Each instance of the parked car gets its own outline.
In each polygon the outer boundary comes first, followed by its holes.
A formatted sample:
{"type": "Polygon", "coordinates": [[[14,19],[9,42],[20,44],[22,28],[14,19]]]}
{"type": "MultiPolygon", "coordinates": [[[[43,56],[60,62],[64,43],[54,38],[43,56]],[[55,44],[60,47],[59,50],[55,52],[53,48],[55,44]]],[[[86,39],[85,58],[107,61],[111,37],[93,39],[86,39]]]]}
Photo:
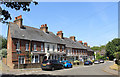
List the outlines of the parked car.
{"type": "Polygon", "coordinates": [[[46,60],[44,61],[43,61],[41,66],[42,70],[48,69],[54,71],[52,70],[59,69],[63,68],[63,64],[62,64],[57,60],[46,60]]]}
{"type": "Polygon", "coordinates": [[[72,65],[70,61],[66,60],[60,62],[62,63],[64,67],[68,68],[72,68],[72,65]]]}
{"type": "Polygon", "coordinates": [[[96,61],[95,59],[94,64],[100,64],[100,63],[97,59],[96,61]]]}
{"type": "Polygon", "coordinates": [[[104,60],[102,59],[98,60],[101,62],[99,63],[104,63],[104,60]]]}
{"type": "Polygon", "coordinates": [[[84,65],[91,65],[94,64],[90,61],[86,61],[85,60],[84,65]]]}

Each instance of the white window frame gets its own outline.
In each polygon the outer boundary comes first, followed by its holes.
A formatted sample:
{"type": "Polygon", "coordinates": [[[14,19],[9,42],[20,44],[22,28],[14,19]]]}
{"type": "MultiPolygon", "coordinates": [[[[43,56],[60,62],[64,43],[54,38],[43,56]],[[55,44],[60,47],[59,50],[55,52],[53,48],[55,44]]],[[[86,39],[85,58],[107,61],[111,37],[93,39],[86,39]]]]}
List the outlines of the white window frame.
{"type": "Polygon", "coordinates": [[[74,56],[74,49],[72,51],[74,56]]]}
{"type": "Polygon", "coordinates": [[[31,63],[39,63],[39,55],[33,55],[33,60],[31,55],[31,58],[32,59],[31,63]],[[38,56],[38,62],[35,62],[35,56],[38,56]]]}
{"type": "Polygon", "coordinates": [[[19,64],[25,64],[25,57],[23,56],[19,56],[18,59],[19,64]],[[24,63],[21,62],[23,62],[22,59],[23,57],[24,59],[24,63]]]}
{"type": "Polygon", "coordinates": [[[24,50],[29,51],[29,43],[26,43],[25,47],[26,49],[24,50]],[[28,47],[28,48],[27,49],[27,47],[28,47]]]}
{"type": "Polygon", "coordinates": [[[60,46],[58,44],[58,52],[60,52],[60,46]]]}
{"type": "Polygon", "coordinates": [[[55,46],[53,44],[53,53],[55,50],[55,46]]]}
{"type": "Polygon", "coordinates": [[[41,43],[41,51],[43,51],[43,47],[44,49],[43,44],[43,43],[41,43]]]}
{"type": "Polygon", "coordinates": [[[50,45],[47,45],[47,53],[50,49],[50,45]]]}
{"type": "Polygon", "coordinates": [[[37,46],[35,42],[34,45],[34,51],[37,51],[37,46]]]}
{"type": "Polygon", "coordinates": [[[17,41],[16,46],[16,50],[19,49],[20,49],[20,41],[17,41]]]}
{"type": "Polygon", "coordinates": [[[64,52],[64,46],[62,46],[62,52],[64,52]]]}
{"type": "Polygon", "coordinates": [[[75,51],[76,53],[77,56],[77,50],[75,51]]]}

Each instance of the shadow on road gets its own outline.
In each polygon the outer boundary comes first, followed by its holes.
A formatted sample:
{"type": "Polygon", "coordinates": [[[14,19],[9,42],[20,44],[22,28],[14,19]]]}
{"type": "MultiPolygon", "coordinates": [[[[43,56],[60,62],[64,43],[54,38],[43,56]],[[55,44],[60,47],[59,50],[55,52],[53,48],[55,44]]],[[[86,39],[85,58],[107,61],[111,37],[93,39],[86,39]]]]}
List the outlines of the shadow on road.
{"type": "Polygon", "coordinates": [[[8,74],[4,74],[0,77],[118,77],[118,75],[33,75],[35,74],[31,75],[16,75],[8,74]]]}

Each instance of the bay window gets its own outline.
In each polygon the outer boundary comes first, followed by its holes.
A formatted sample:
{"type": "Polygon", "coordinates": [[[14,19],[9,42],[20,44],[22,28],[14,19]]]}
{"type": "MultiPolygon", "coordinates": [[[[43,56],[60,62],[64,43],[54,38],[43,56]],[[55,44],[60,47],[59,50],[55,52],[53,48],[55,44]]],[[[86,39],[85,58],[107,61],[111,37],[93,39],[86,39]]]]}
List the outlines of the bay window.
{"type": "Polygon", "coordinates": [[[39,55],[34,55],[30,58],[32,58],[32,63],[39,63],[39,55]]]}

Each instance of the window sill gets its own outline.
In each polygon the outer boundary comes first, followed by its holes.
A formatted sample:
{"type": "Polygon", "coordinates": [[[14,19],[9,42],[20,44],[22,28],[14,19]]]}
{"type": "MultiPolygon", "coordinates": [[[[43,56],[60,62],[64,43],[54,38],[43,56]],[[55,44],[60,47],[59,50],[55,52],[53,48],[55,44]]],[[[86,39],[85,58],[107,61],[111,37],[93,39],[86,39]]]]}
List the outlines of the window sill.
{"type": "Polygon", "coordinates": [[[26,50],[24,51],[28,51],[30,50],[26,50]]]}

